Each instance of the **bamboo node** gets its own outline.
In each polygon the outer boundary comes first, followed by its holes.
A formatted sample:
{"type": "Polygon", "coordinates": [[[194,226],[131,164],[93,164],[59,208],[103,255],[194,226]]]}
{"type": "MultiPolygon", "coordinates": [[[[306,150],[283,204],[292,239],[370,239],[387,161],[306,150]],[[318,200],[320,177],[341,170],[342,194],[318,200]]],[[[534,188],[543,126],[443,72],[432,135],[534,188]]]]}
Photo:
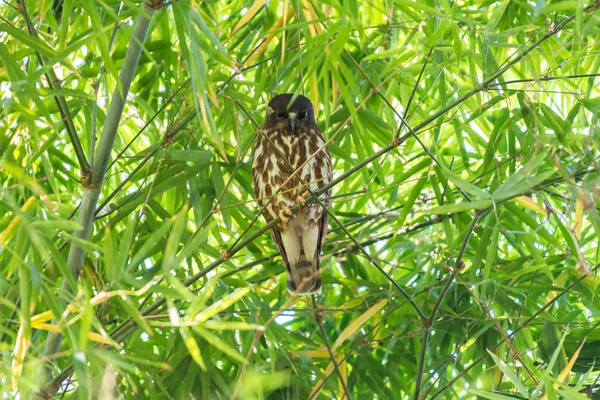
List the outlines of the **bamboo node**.
{"type": "Polygon", "coordinates": [[[93,186],[92,183],[92,176],[90,168],[86,168],[81,170],[81,177],[80,181],[81,185],[85,188],[90,188],[93,186]]]}

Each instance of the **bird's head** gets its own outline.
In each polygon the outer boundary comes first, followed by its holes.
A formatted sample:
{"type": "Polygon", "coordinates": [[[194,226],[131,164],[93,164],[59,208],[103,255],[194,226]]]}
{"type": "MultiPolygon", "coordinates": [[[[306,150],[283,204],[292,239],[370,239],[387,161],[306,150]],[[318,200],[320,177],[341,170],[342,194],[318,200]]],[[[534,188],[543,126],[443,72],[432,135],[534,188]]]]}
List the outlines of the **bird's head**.
{"type": "Polygon", "coordinates": [[[294,132],[299,129],[304,127],[309,124],[315,124],[313,107],[311,101],[302,95],[298,95],[292,103],[293,94],[282,94],[274,97],[269,103],[267,109],[267,117],[265,123],[266,127],[274,127],[280,125],[286,127],[290,132],[294,132]]]}

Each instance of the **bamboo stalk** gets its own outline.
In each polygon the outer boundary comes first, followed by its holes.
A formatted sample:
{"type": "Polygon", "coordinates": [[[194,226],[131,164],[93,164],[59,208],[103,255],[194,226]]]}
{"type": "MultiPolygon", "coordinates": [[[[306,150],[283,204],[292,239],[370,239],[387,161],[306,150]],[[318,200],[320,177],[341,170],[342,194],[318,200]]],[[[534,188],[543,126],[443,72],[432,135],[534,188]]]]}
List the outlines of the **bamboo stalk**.
{"type": "MultiPolygon", "coordinates": [[[[96,154],[96,160],[92,167],[92,177],[90,185],[84,189],[82,201],[78,217],[78,221],[82,228],[74,232],[74,236],[84,240],[88,239],[92,226],[93,218],[113,146],[128,93],[135,74],[135,70],[142,51],[142,47],[149,29],[152,17],[156,10],[162,6],[162,1],[152,1],[143,4],[125,57],[120,75],[120,84],[115,88],[109,108],[96,154]]],[[[85,254],[85,248],[76,243],[72,243],[68,254],[67,265],[73,275],[77,280],[85,254]]],[[[62,337],[62,333],[50,332],[48,336],[44,347],[43,356],[45,358],[59,350],[62,337]]],[[[43,399],[53,395],[52,388],[45,388],[37,394],[43,399]]],[[[76,288],[69,286],[65,278],[61,286],[61,291],[65,290],[70,294],[74,292],[76,288]]],[[[46,382],[49,378],[49,371],[43,366],[42,372],[46,382]]]]}

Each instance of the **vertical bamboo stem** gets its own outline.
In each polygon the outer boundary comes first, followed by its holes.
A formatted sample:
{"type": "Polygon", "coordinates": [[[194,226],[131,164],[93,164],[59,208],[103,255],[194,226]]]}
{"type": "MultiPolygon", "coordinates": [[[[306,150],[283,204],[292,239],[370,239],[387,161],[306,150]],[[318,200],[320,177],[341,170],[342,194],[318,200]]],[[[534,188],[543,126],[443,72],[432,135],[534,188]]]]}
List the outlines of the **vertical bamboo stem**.
{"type": "MultiPolygon", "coordinates": [[[[98,200],[113,146],[126,100],[142,50],[143,45],[150,26],[151,20],[156,10],[162,7],[162,1],[151,1],[143,4],[123,64],[119,79],[119,83],[114,91],[96,153],[96,159],[92,167],[92,180],[90,185],[84,189],[81,207],[79,211],[78,221],[82,228],[74,232],[74,236],[83,240],[87,240],[91,231],[94,213],[98,200]]],[[[73,276],[77,279],[85,256],[85,248],[73,241],[70,248],[67,260],[67,265],[73,276]]],[[[43,356],[45,358],[59,350],[63,335],[57,332],[50,332],[48,336],[44,347],[43,356]]],[[[70,294],[75,292],[76,288],[70,286],[65,278],[60,288],[70,294]]],[[[43,367],[42,372],[46,382],[49,378],[49,370],[43,367]]],[[[43,398],[47,398],[50,393],[39,393],[43,398]]]]}

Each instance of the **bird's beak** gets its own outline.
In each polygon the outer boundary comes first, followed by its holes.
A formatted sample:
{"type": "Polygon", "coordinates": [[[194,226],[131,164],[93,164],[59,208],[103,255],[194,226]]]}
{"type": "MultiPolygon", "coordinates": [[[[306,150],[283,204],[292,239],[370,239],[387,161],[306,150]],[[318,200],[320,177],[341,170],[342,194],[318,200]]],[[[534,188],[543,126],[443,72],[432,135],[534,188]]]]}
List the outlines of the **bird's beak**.
{"type": "Polygon", "coordinates": [[[296,114],[294,113],[289,113],[288,116],[288,125],[291,132],[294,132],[295,125],[296,119],[296,114]]]}

